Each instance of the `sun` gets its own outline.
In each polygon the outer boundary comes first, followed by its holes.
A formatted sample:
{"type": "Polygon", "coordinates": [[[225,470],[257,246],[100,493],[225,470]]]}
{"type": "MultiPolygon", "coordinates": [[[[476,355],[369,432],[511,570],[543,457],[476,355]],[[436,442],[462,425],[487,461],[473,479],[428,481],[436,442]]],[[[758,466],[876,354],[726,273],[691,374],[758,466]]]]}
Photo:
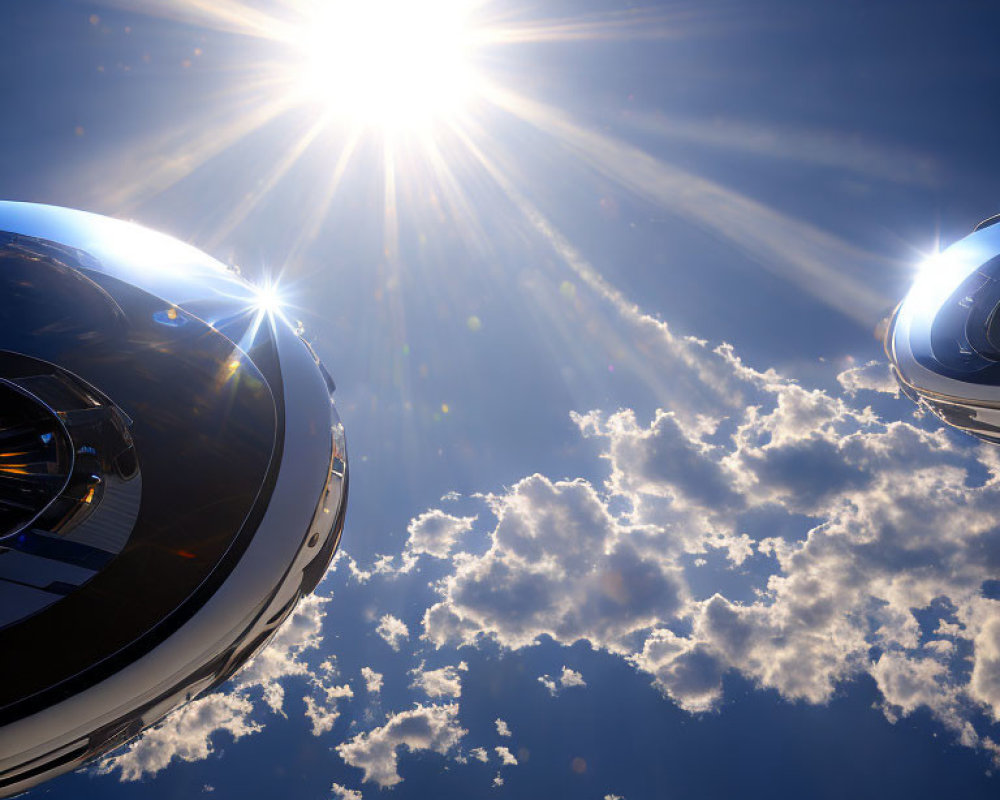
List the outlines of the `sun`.
{"type": "Polygon", "coordinates": [[[461,108],[475,89],[476,78],[471,59],[477,36],[471,18],[471,0],[317,0],[309,6],[294,45],[301,57],[295,81],[302,100],[321,104],[333,117],[367,126],[395,129],[416,128],[452,115],[461,108]]]}

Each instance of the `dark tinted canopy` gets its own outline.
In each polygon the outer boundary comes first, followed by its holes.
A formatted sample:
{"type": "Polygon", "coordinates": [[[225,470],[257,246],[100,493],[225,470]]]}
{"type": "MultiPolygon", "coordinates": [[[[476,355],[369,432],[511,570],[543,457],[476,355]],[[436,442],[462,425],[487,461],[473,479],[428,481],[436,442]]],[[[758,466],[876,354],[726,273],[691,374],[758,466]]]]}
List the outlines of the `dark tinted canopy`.
{"type": "MultiPolygon", "coordinates": [[[[277,410],[268,382],[252,361],[223,336],[193,316],[119,280],[92,270],[95,262],[85,254],[46,241],[0,233],[0,350],[54,366],[96,389],[95,406],[59,412],[68,430],[94,433],[86,446],[76,442],[76,458],[89,458],[96,486],[122,488],[141,472],[141,502],[135,504],[134,521],[115,534],[117,545],[91,539],[84,541],[61,528],[29,526],[0,550],[0,568],[6,556],[28,557],[90,570],[90,577],[38,611],[0,626],[0,652],[19,656],[0,660],[0,719],[21,716],[45,693],[67,682],[93,681],[114,668],[125,649],[150,648],[191,613],[201,597],[214,591],[252,534],[262,503],[266,505],[278,429],[277,410]]],[[[29,412],[19,400],[9,411],[26,417],[46,474],[54,476],[34,501],[41,504],[67,466],[55,437],[45,440],[53,419],[29,412]]],[[[0,378],[12,378],[16,360],[0,359],[0,378]]],[[[102,504],[110,524],[117,508],[107,497],[102,504]]]]}

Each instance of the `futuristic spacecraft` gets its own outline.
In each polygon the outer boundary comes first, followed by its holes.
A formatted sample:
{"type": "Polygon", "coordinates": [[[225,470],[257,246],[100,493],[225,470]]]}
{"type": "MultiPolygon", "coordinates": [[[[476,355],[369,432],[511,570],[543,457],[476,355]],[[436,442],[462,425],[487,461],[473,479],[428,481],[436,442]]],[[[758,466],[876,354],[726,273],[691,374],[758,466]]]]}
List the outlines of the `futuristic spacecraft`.
{"type": "Polygon", "coordinates": [[[181,242],[135,225],[82,212],[32,204],[0,203],[0,797],[15,794],[116,747],[196,695],[220,684],[263,647],[302,596],[315,588],[331,561],[343,528],[348,481],[344,432],[332,401],[333,381],[307,342],[286,322],[268,291],[256,289],[223,265],[181,242]]]}
{"type": "Polygon", "coordinates": [[[946,423],[986,441],[1000,443],[1000,224],[1000,215],[981,222],[970,235],[927,260],[909,293],[891,317],[886,331],[885,348],[902,391],[913,401],[926,406],[946,423]]]}

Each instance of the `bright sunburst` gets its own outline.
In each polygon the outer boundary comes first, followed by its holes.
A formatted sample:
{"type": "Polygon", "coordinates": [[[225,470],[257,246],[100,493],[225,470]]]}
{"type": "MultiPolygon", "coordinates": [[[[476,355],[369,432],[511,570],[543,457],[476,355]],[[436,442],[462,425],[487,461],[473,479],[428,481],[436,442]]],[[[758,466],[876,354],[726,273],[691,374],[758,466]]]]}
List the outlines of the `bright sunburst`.
{"type": "MultiPolygon", "coordinates": [[[[567,112],[532,95],[538,64],[528,63],[539,45],[616,40],[676,40],[711,24],[710,13],[683,7],[666,14],[661,7],[623,9],[565,17],[537,18],[531,6],[504,0],[98,0],[137,11],[245,37],[244,61],[233,64],[231,92],[216,98],[203,119],[193,119],[149,143],[148,149],[115,161],[129,166],[127,174],[111,181],[102,167],[99,186],[120,185],[120,191],[105,200],[124,212],[173,185],[252,135],[288,116],[302,126],[280,149],[255,161],[253,185],[237,197],[221,197],[218,205],[229,209],[205,236],[208,249],[218,248],[302,162],[321,153],[320,165],[300,185],[301,206],[287,263],[293,267],[324,230],[345,177],[358,162],[365,180],[381,181],[382,261],[399,266],[400,202],[406,198],[409,216],[451,220],[448,232],[476,249],[485,241],[481,221],[493,214],[479,202],[483,191],[498,187],[515,209],[515,224],[547,241],[577,278],[618,304],[625,303],[533,203],[529,176],[518,169],[520,143],[507,137],[511,123],[558,146],[560,153],[629,194],[729,240],[761,263],[841,311],[862,320],[879,314],[884,302],[841,265],[864,262],[868,256],[826,232],[781,213],[737,191],[647,153],[629,141],[577,121],[567,112]]],[[[669,133],[670,121],[628,110],[638,126],[669,133]]],[[[692,137],[718,137],[717,126],[706,125],[689,130],[692,137]]]]}
{"type": "Polygon", "coordinates": [[[365,0],[335,0],[314,3],[305,9],[303,24],[292,44],[302,57],[293,80],[304,101],[320,103],[333,115],[349,122],[391,129],[411,129],[450,115],[460,108],[473,89],[476,78],[469,58],[476,39],[469,0],[365,0]]]}

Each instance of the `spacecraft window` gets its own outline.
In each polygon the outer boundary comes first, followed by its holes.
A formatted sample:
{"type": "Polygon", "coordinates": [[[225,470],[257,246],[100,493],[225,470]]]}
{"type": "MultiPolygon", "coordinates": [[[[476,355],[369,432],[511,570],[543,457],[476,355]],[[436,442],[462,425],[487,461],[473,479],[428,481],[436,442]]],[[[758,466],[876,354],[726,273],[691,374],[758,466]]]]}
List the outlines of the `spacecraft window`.
{"type": "Polygon", "coordinates": [[[72,447],[64,428],[54,414],[43,404],[7,382],[0,379],[0,538],[16,533],[31,522],[64,488],[73,465],[72,447]]]}
{"type": "Polygon", "coordinates": [[[949,377],[974,383],[992,383],[1000,380],[1000,256],[985,263],[965,280],[940,307],[930,328],[929,340],[923,348],[918,340],[914,340],[914,354],[918,362],[927,368],[949,377]]]}
{"type": "MultiPolygon", "coordinates": [[[[154,318],[165,302],[126,282],[94,270],[92,259],[40,240],[0,233],[0,324],[5,330],[5,347],[24,358],[55,364],[97,391],[131,419],[130,435],[142,480],[141,501],[125,547],[117,554],[54,536],[48,531],[25,530],[18,557],[47,558],[97,571],[95,575],[62,600],[0,627],[0,652],[37,652],[37,659],[8,662],[0,689],[0,718],[17,717],[39,692],[54,691],[64,681],[96,680],[114,668],[115,658],[126,648],[151,648],[183,615],[192,613],[218,587],[254,534],[259,504],[266,504],[284,423],[268,379],[230,340],[195,317],[177,328],[159,324],[154,318]],[[106,620],[98,630],[91,625],[94,619],[106,620]]],[[[0,359],[0,376],[13,380],[25,377],[2,372],[18,369],[14,359],[0,359]]],[[[261,360],[273,344],[266,330],[260,339],[261,360]]],[[[281,393],[280,372],[270,378],[281,393]]]]}

